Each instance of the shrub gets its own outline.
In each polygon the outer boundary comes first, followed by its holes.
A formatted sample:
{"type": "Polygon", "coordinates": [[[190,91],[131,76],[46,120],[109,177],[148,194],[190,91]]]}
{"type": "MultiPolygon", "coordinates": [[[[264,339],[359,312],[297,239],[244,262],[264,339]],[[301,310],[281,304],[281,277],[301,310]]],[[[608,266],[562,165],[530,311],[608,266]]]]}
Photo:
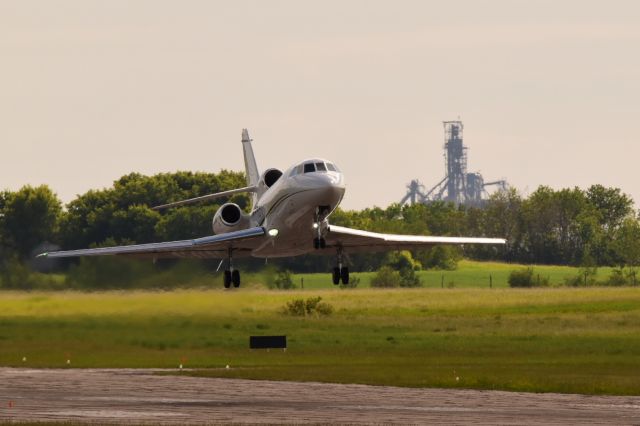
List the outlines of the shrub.
{"type": "Polygon", "coordinates": [[[509,275],[508,280],[510,287],[533,287],[533,268],[528,267],[517,270],[513,270],[509,275]]]}
{"type": "Polygon", "coordinates": [[[400,251],[393,251],[388,253],[386,257],[386,264],[396,270],[402,271],[406,269],[417,270],[422,270],[422,264],[417,260],[413,256],[411,252],[406,250],[400,251]]]}
{"type": "Polygon", "coordinates": [[[71,287],[91,289],[126,289],[135,287],[137,282],[142,279],[150,276],[153,272],[153,264],[150,262],[141,262],[135,259],[124,259],[113,256],[106,256],[104,257],[87,257],[81,258],[77,264],[71,266],[68,273],[68,282],[71,287]]]}
{"type": "Polygon", "coordinates": [[[443,270],[453,270],[457,269],[458,263],[461,257],[460,250],[459,248],[451,246],[436,246],[425,252],[421,257],[422,264],[425,268],[443,270]]]}
{"type": "Polygon", "coordinates": [[[306,314],[305,302],[304,299],[296,299],[286,303],[284,311],[287,314],[294,316],[305,316],[306,314]]]}
{"type": "Polygon", "coordinates": [[[334,310],[333,306],[325,302],[319,302],[315,307],[315,311],[318,315],[323,316],[328,316],[332,314],[334,310]]]}
{"type": "Polygon", "coordinates": [[[295,288],[292,277],[290,271],[285,269],[277,271],[271,268],[267,268],[264,275],[265,275],[267,286],[271,289],[283,289],[285,290],[295,288]]]}
{"type": "Polygon", "coordinates": [[[549,285],[549,277],[541,276],[539,274],[535,274],[533,268],[529,267],[528,267],[512,271],[508,278],[508,282],[511,287],[541,287],[549,285]]]}
{"type": "Polygon", "coordinates": [[[15,258],[1,260],[0,269],[0,288],[18,290],[46,289],[48,290],[64,288],[65,284],[63,279],[58,279],[53,275],[32,271],[28,265],[15,258]]]}
{"type": "Polygon", "coordinates": [[[302,299],[295,299],[287,302],[283,310],[283,313],[294,316],[327,316],[332,314],[334,310],[333,306],[325,302],[322,302],[322,297],[311,297],[306,300],[302,299]]]}
{"type": "Polygon", "coordinates": [[[361,281],[359,277],[351,276],[348,284],[340,284],[339,288],[340,287],[342,289],[353,289],[357,287],[360,282],[361,281]]]}
{"type": "Polygon", "coordinates": [[[290,289],[295,287],[291,276],[291,272],[288,270],[282,270],[278,272],[274,282],[276,287],[280,289],[290,289]]]}
{"type": "Polygon", "coordinates": [[[575,287],[580,286],[597,285],[596,277],[597,273],[597,268],[595,267],[585,266],[587,267],[581,267],[577,275],[572,276],[565,278],[565,284],[571,286],[575,287]]]}
{"type": "Polygon", "coordinates": [[[400,286],[403,287],[421,287],[421,282],[420,278],[416,274],[415,269],[400,269],[400,277],[401,275],[400,286]]]}
{"type": "Polygon", "coordinates": [[[627,281],[622,268],[614,268],[609,276],[607,282],[608,285],[615,286],[623,286],[627,284],[627,281]]]}
{"type": "Polygon", "coordinates": [[[612,269],[611,273],[607,280],[607,284],[611,286],[637,285],[636,273],[635,269],[627,269],[621,267],[612,269]]]}
{"type": "Polygon", "coordinates": [[[371,287],[385,288],[394,287],[399,287],[401,282],[402,278],[399,272],[394,270],[388,266],[382,266],[379,270],[375,276],[371,280],[371,287]]]}
{"type": "MultiPolygon", "coordinates": [[[[423,268],[420,262],[414,259],[410,251],[403,250],[401,251],[390,252],[387,256],[386,266],[399,273],[400,278],[396,286],[396,281],[394,277],[386,276],[385,279],[390,279],[390,282],[395,285],[380,285],[380,287],[417,287],[421,285],[421,280],[415,273],[423,268]]],[[[386,271],[382,274],[389,274],[386,271]]]]}

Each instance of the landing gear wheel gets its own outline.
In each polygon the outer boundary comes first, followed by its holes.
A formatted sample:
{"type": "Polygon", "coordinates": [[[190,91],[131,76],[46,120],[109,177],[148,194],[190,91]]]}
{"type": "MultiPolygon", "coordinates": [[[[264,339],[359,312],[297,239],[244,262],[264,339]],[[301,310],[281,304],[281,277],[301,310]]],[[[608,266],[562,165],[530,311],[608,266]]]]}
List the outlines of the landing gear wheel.
{"type": "Polygon", "coordinates": [[[335,285],[339,285],[341,276],[340,270],[338,267],[334,267],[333,270],[332,276],[333,284],[335,285]]]}
{"type": "Polygon", "coordinates": [[[332,280],[335,285],[338,285],[342,280],[342,284],[346,285],[349,284],[349,270],[347,266],[343,266],[343,249],[339,244],[337,247],[337,266],[333,268],[332,275],[332,280]]]}
{"type": "Polygon", "coordinates": [[[228,247],[228,261],[229,269],[224,271],[224,287],[228,289],[231,287],[231,283],[237,289],[240,285],[240,271],[233,268],[233,259],[232,255],[233,251],[232,247],[228,247]]]}
{"type": "Polygon", "coordinates": [[[326,240],[323,238],[314,238],[313,243],[314,249],[322,249],[326,248],[326,240]]]}
{"type": "Polygon", "coordinates": [[[232,280],[232,275],[231,271],[227,270],[225,270],[224,273],[224,287],[228,289],[229,288],[230,288],[232,280]]]}
{"type": "Polygon", "coordinates": [[[343,284],[345,285],[349,284],[349,271],[348,267],[343,267],[340,271],[340,276],[343,284]]]}
{"type": "Polygon", "coordinates": [[[231,274],[231,280],[233,284],[234,287],[237,288],[240,286],[240,271],[238,270],[233,270],[231,274]]]}

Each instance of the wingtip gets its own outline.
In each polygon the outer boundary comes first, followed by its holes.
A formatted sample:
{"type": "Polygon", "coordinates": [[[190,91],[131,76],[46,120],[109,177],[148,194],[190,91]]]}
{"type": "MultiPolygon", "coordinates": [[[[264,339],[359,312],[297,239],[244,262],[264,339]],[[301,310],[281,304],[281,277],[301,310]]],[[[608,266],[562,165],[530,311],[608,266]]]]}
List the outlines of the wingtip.
{"type": "Polygon", "coordinates": [[[46,253],[43,253],[36,255],[36,258],[43,258],[48,257],[49,252],[44,252],[46,253]]]}

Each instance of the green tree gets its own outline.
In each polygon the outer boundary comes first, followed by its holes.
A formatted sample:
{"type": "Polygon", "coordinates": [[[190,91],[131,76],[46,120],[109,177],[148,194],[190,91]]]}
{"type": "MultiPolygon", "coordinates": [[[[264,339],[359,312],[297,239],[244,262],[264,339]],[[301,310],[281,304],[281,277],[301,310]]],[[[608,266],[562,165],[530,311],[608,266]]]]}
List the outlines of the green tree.
{"type": "Polygon", "coordinates": [[[491,195],[484,206],[477,208],[470,208],[467,212],[468,227],[466,232],[470,235],[479,235],[490,237],[504,238],[508,241],[506,247],[486,245],[471,245],[465,248],[465,253],[481,259],[492,259],[501,258],[507,260],[516,260],[521,258],[526,250],[526,243],[524,239],[522,217],[523,199],[514,187],[508,190],[495,192],[491,195]]]}
{"type": "Polygon", "coordinates": [[[595,214],[594,209],[589,204],[583,191],[577,188],[554,191],[548,187],[541,186],[523,203],[522,212],[522,218],[525,243],[525,248],[528,252],[528,261],[551,264],[579,264],[589,243],[586,239],[582,223],[588,223],[588,217],[595,214]]]}
{"type": "Polygon", "coordinates": [[[68,204],[66,213],[61,221],[61,238],[63,247],[70,249],[102,244],[110,239],[120,244],[124,241],[142,243],[163,240],[192,238],[211,234],[211,221],[219,205],[231,200],[244,209],[250,202],[246,194],[235,195],[230,199],[225,198],[217,200],[218,204],[203,203],[157,212],[149,207],[239,187],[245,185],[244,174],[222,170],[218,174],[185,172],[168,173],[146,176],[136,173],[130,173],[115,181],[113,187],[98,191],[90,191],[78,197],[68,204]]]}
{"type": "Polygon", "coordinates": [[[2,191],[0,194],[0,259],[5,259],[7,255],[5,252],[7,243],[5,237],[5,219],[4,221],[5,213],[5,207],[11,194],[7,191],[2,191]]]}
{"type": "Polygon", "coordinates": [[[586,192],[586,197],[590,204],[597,210],[599,223],[603,227],[605,231],[614,230],[618,228],[629,217],[633,215],[633,201],[629,196],[625,194],[618,188],[607,188],[601,185],[592,185],[586,192]]]}
{"type": "Polygon", "coordinates": [[[416,258],[421,262],[422,266],[428,269],[451,270],[457,269],[457,264],[461,257],[460,248],[453,246],[441,246],[437,246],[425,251],[417,251],[416,258]]]}
{"type": "Polygon", "coordinates": [[[630,267],[634,268],[640,265],[640,222],[634,218],[628,218],[624,220],[616,231],[615,238],[612,245],[620,267],[630,267]]]}
{"type": "Polygon", "coordinates": [[[26,186],[15,192],[11,193],[5,192],[2,197],[2,232],[2,240],[5,250],[13,253],[20,259],[25,260],[31,257],[32,251],[45,242],[56,242],[58,233],[59,221],[62,211],[61,202],[48,186],[43,185],[38,187],[26,186]]]}
{"type": "Polygon", "coordinates": [[[592,254],[598,264],[610,264],[617,263],[616,254],[616,248],[612,246],[618,235],[617,230],[627,218],[633,217],[633,200],[617,188],[607,188],[601,185],[593,185],[586,192],[587,199],[596,212],[595,222],[597,229],[592,240],[591,251],[592,254]]]}
{"type": "Polygon", "coordinates": [[[206,204],[199,206],[187,206],[170,209],[162,213],[155,228],[156,234],[160,240],[178,240],[208,235],[212,233],[212,219],[216,212],[219,206],[216,204],[206,204]]]}
{"type": "Polygon", "coordinates": [[[93,244],[97,244],[101,243],[110,237],[110,221],[113,215],[115,208],[115,204],[112,191],[108,190],[91,190],[71,201],[67,206],[66,213],[63,215],[60,226],[61,232],[61,240],[63,247],[70,249],[88,247],[93,244]]]}
{"type": "Polygon", "coordinates": [[[160,213],[151,209],[145,205],[132,205],[125,209],[115,211],[110,221],[110,234],[117,242],[126,241],[137,243],[146,243],[159,240],[156,236],[155,230],[157,225],[160,220],[160,213]]]}

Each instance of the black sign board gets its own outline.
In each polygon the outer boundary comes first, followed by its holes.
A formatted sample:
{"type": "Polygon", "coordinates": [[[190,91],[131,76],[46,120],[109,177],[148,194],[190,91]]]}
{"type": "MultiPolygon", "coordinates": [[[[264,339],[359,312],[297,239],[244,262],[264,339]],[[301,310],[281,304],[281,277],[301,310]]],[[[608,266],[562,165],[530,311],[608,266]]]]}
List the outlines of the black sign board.
{"type": "Polygon", "coordinates": [[[279,348],[286,349],[287,347],[287,343],[286,336],[250,336],[250,349],[262,349],[279,348]]]}

